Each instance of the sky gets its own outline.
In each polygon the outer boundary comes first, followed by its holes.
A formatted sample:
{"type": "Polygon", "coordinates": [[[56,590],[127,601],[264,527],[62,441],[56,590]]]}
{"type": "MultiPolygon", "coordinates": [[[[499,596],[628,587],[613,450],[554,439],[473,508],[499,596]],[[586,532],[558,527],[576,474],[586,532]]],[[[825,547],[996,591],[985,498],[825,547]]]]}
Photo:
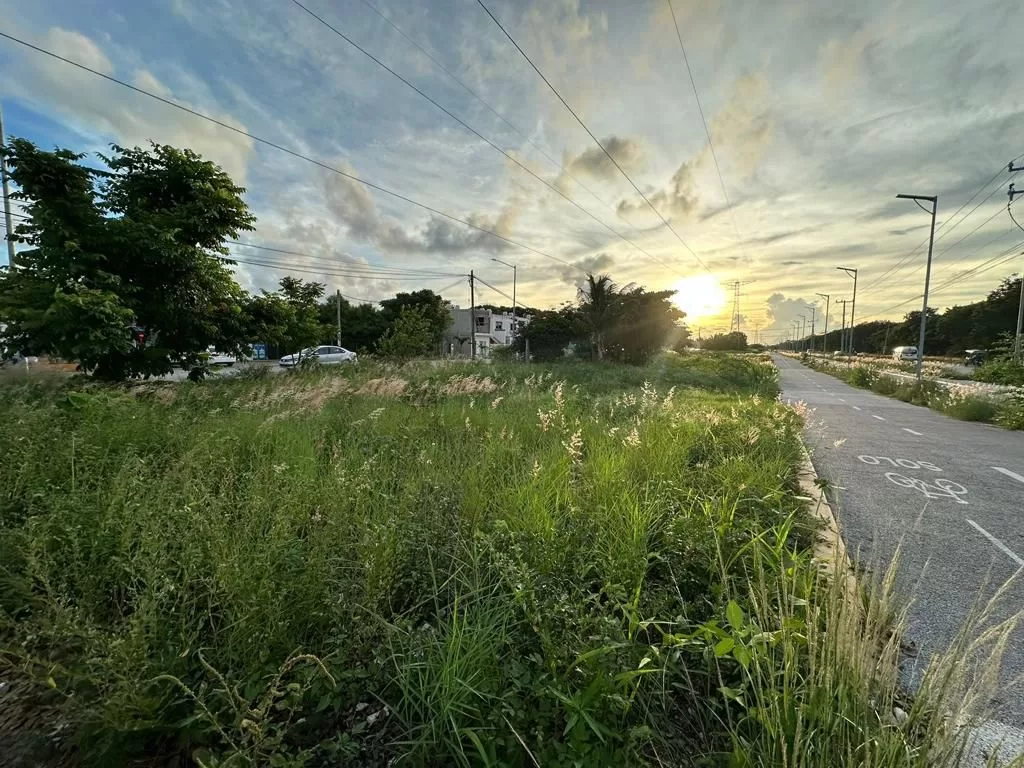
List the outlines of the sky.
{"type": "Polygon", "coordinates": [[[705,334],[729,328],[734,281],[740,281],[741,329],[772,342],[804,315],[822,331],[828,294],[830,328],[841,323],[841,299],[852,299],[853,280],[835,267],[858,268],[857,320],[897,318],[920,307],[930,215],[896,193],[939,196],[931,306],[940,308],[979,299],[1024,263],[1024,233],[1007,214],[1008,161],[1024,154],[1024,5],[1017,0],[869,0],[841,4],[822,0],[673,0],[678,35],[666,0],[483,0],[565,102],[554,93],[476,0],[301,0],[212,0],[0,0],[0,31],[161,96],[311,159],[315,164],[174,108],[0,37],[0,96],[7,134],[87,153],[153,141],[191,148],[222,165],[242,187],[259,223],[244,242],[306,254],[301,257],[235,246],[237,258],[275,266],[236,265],[238,280],[248,290],[272,289],[285,273],[323,281],[329,290],[368,301],[429,287],[459,305],[469,304],[468,271],[478,274],[477,302],[509,304],[513,265],[519,303],[545,309],[573,299],[585,272],[607,272],[618,284],[677,291],[690,325],[705,334]],[[444,273],[384,279],[332,275],[347,264],[444,273]],[[356,44],[406,80],[406,84],[351,44],[356,44]],[[353,177],[393,191],[407,200],[367,187],[353,177]]]}

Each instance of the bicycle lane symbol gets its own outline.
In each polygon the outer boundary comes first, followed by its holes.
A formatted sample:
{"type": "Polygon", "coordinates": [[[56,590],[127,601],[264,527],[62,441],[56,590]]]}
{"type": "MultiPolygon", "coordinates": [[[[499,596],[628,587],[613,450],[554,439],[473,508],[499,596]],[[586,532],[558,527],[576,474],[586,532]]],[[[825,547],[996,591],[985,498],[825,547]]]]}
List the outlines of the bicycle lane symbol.
{"type": "MultiPolygon", "coordinates": [[[[923,494],[926,498],[933,499],[947,498],[952,499],[960,504],[967,505],[967,501],[961,498],[969,492],[963,485],[944,478],[939,478],[929,482],[894,472],[886,472],[885,476],[887,480],[900,487],[915,490],[923,494]]],[[[925,470],[938,473],[944,472],[941,468],[930,462],[920,460],[898,459],[882,456],[859,455],[858,459],[863,463],[872,466],[877,466],[885,462],[895,468],[925,470]]]]}

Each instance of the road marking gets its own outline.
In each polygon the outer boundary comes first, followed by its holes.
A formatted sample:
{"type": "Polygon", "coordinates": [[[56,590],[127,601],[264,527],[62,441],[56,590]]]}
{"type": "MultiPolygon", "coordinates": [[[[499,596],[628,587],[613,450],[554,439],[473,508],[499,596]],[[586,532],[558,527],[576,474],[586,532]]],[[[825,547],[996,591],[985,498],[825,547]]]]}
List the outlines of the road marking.
{"type": "Polygon", "coordinates": [[[1002,467],[993,467],[991,468],[997,471],[1022,483],[1024,483],[1024,476],[1021,475],[1002,467]]]}
{"type": "Polygon", "coordinates": [[[861,407],[855,406],[853,406],[854,409],[860,411],[862,410],[861,407]]]}
{"type": "Polygon", "coordinates": [[[918,436],[923,436],[922,433],[916,431],[912,429],[906,428],[902,428],[904,432],[905,431],[911,434],[918,436]]]}
{"type": "Polygon", "coordinates": [[[845,399],[841,398],[839,398],[840,403],[841,402],[844,403],[846,402],[845,399]]]}
{"type": "Polygon", "coordinates": [[[1020,566],[1024,567],[1024,560],[1016,554],[998,539],[993,536],[971,519],[965,520],[986,538],[994,545],[1013,560],[1020,566]]]}
{"type": "Polygon", "coordinates": [[[887,420],[883,417],[876,415],[872,414],[872,417],[878,420],[884,421],[887,420]]]}

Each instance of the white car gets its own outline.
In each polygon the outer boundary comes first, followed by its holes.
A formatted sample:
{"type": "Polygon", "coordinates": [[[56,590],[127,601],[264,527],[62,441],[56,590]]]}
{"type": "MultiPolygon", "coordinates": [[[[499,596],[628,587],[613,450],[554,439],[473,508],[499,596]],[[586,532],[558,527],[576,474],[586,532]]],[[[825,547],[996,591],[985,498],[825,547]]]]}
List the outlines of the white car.
{"type": "Polygon", "coordinates": [[[212,366],[233,366],[237,361],[236,356],[226,353],[220,352],[210,347],[206,352],[207,359],[207,363],[212,366]]]}
{"type": "Polygon", "coordinates": [[[339,346],[324,345],[314,348],[306,348],[299,352],[280,357],[279,365],[283,367],[292,367],[304,360],[311,359],[322,365],[342,364],[357,361],[356,353],[339,346]]]}

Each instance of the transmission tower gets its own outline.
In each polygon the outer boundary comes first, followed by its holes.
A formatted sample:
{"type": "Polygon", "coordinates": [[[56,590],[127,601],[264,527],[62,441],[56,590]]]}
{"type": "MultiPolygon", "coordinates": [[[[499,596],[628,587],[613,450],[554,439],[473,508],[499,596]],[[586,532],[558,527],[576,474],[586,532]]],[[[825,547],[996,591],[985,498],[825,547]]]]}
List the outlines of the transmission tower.
{"type": "Polygon", "coordinates": [[[753,280],[741,281],[736,280],[732,282],[733,294],[733,309],[730,321],[730,332],[741,330],[740,299],[741,294],[740,290],[741,286],[754,282],[753,280]]]}

